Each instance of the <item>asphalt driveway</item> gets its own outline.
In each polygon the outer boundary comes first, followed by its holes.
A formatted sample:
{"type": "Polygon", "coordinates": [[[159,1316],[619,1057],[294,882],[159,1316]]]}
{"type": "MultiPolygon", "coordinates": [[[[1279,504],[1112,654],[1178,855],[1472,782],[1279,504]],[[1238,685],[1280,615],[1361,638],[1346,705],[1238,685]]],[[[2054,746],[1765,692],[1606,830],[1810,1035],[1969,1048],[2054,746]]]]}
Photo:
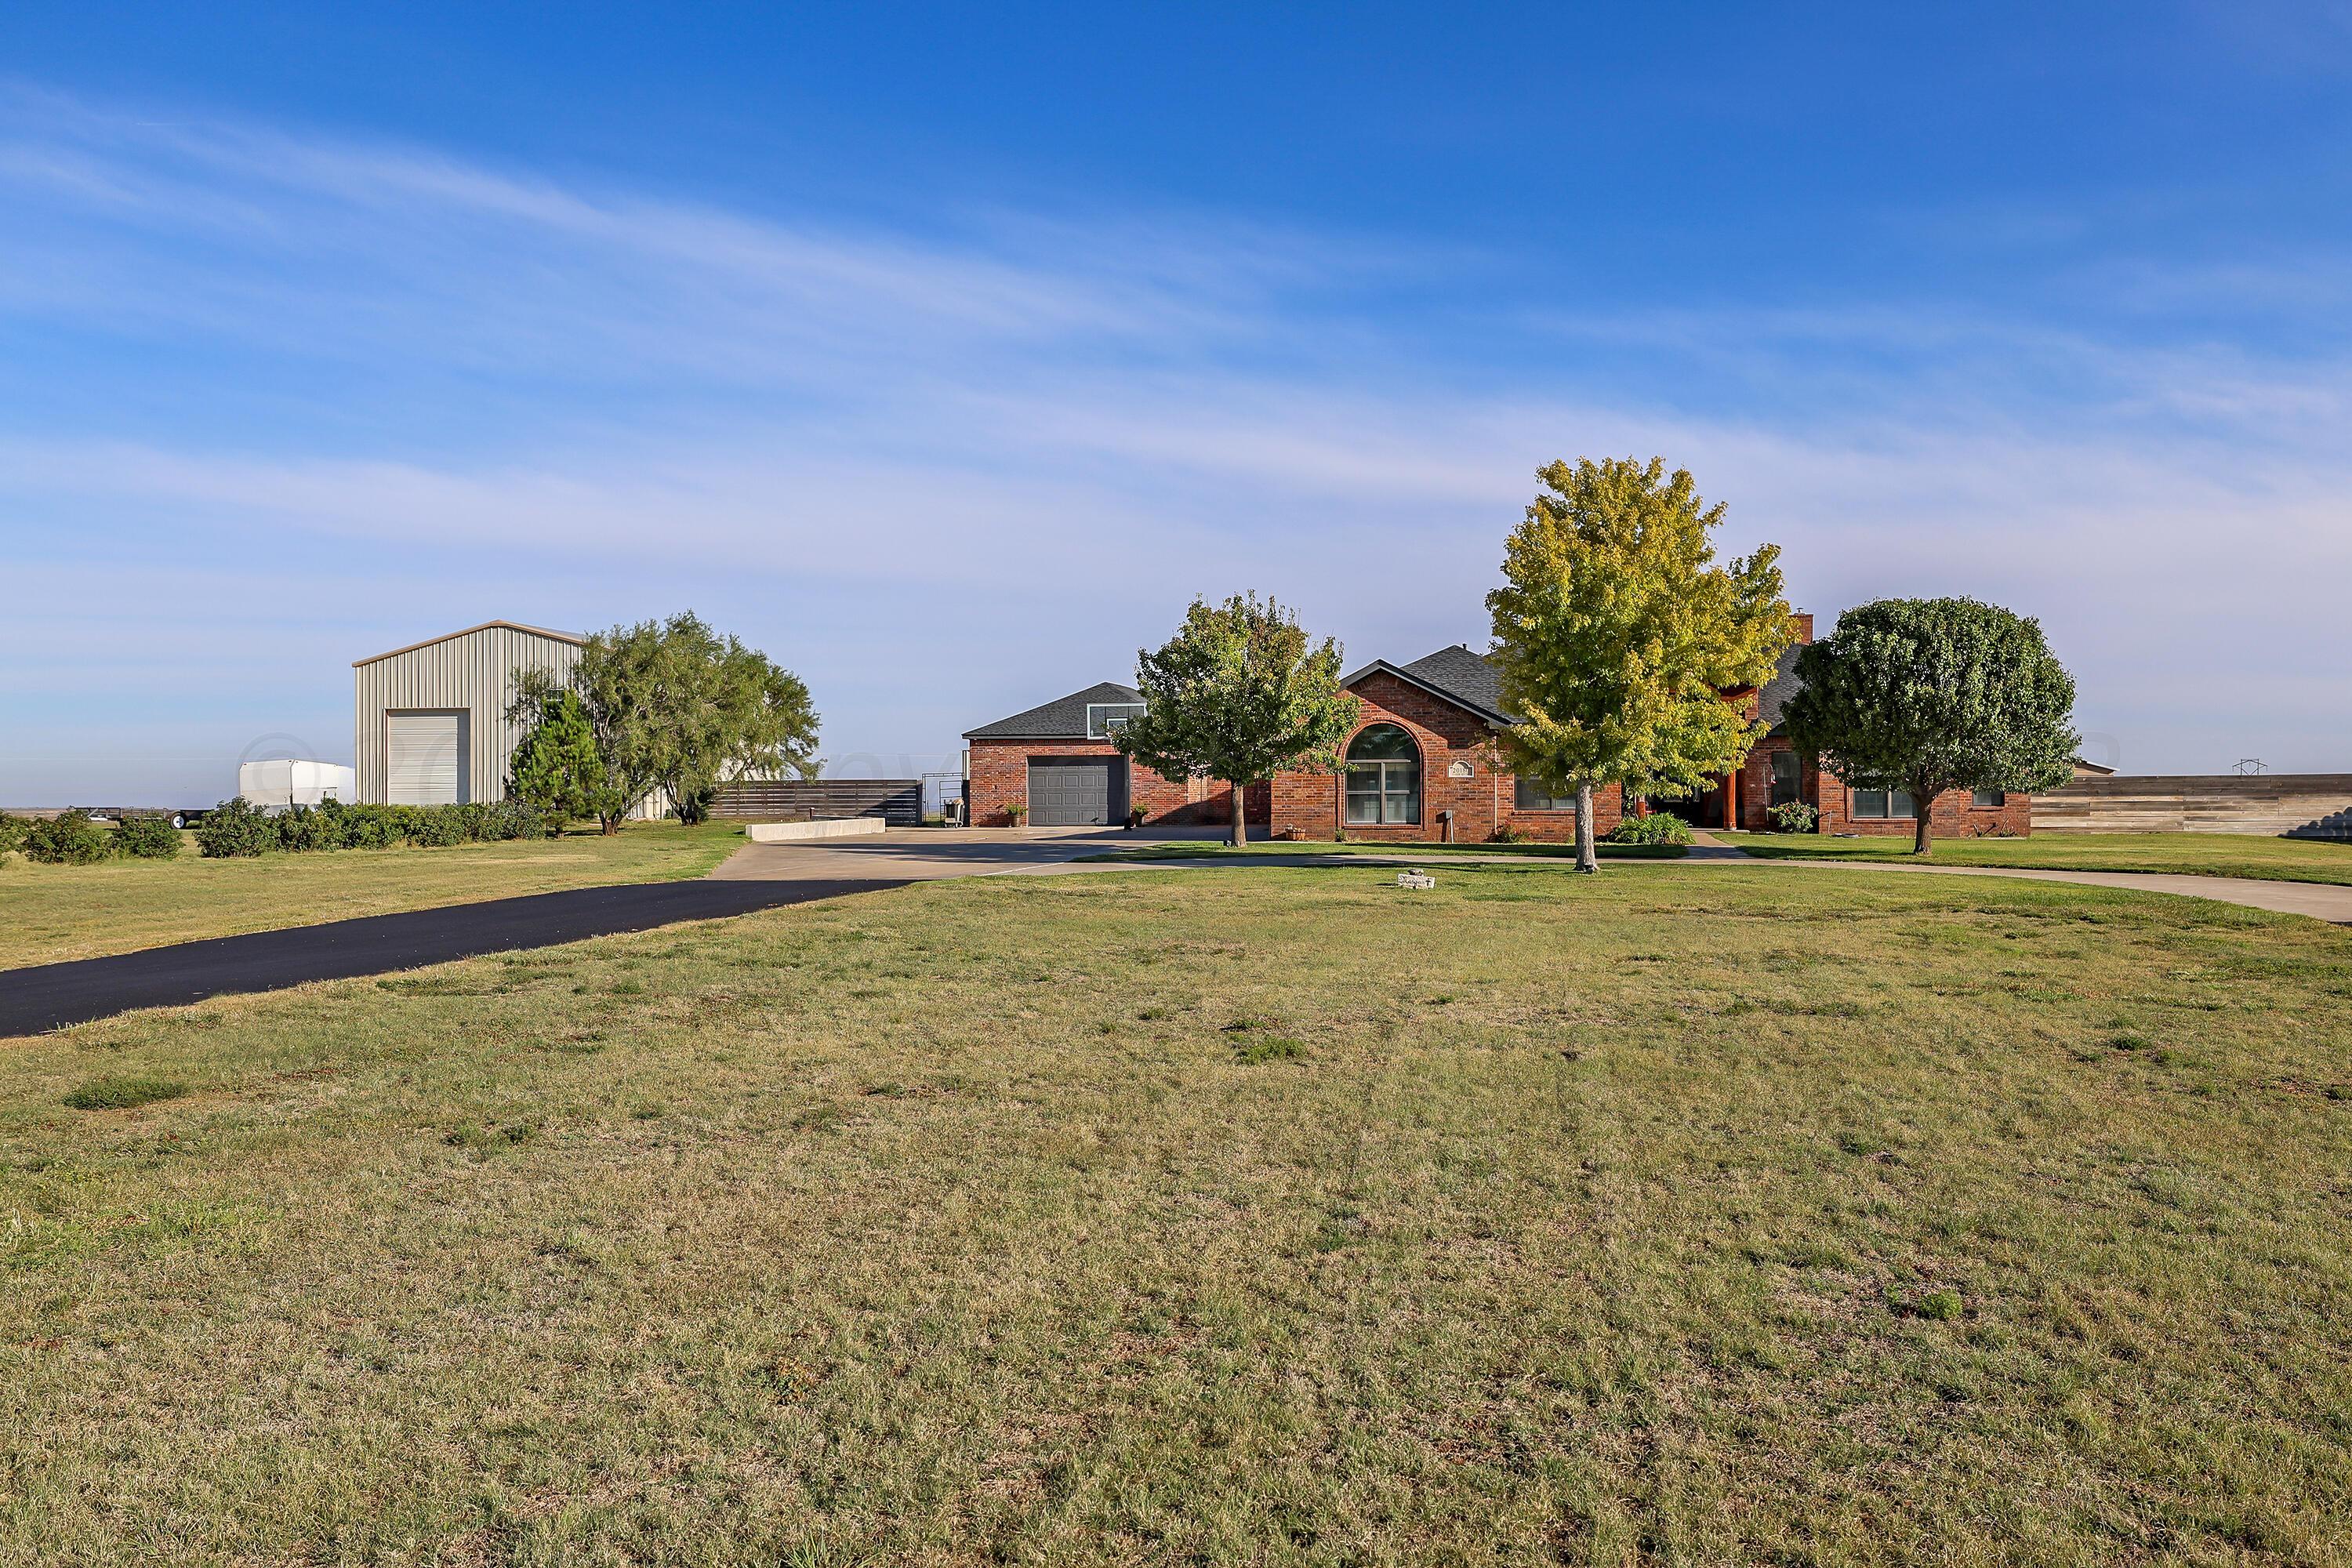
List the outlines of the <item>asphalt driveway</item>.
{"type": "Polygon", "coordinates": [[[886,833],[870,838],[785,846],[748,845],[706,879],[575,889],[329,922],[184,943],[88,960],[0,971],[0,1037],[37,1034],[140,1008],[181,1005],[217,995],[270,991],[320,981],[387,973],[483,954],[525,950],[687,921],[727,918],[757,910],[951,877],[1058,869],[1122,837],[1114,829],[886,833]]]}
{"type": "Polygon", "coordinates": [[[576,889],[363,918],[195,942],[93,959],[0,971],[0,1037],[35,1034],[140,1008],[179,1005],[217,995],[282,989],[313,982],[390,973],[482,954],[548,946],[684,921],[724,918],[783,905],[901,885],[911,878],[887,878],[877,865],[872,876],[855,881],[812,878],[771,881],[699,879],[576,889]]]}

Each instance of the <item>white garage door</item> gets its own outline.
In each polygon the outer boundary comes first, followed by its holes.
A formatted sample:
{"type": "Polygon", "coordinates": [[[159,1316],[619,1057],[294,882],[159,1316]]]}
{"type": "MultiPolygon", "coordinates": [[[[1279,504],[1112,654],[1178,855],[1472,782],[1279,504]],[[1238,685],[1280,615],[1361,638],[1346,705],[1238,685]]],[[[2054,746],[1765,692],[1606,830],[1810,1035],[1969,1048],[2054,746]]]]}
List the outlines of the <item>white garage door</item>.
{"type": "Polygon", "coordinates": [[[387,799],[390,804],[426,805],[452,804],[465,799],[466,764],[466,715],[461,712],[387,714],[387,799]]]}

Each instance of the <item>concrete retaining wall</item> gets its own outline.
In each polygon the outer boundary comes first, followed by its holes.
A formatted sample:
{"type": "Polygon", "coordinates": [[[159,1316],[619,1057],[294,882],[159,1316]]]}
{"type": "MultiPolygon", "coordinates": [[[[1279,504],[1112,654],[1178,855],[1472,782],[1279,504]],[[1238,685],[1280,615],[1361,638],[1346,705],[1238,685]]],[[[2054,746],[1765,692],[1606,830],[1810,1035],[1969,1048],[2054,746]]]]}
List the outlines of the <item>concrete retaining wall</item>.
{"type": "Polygon", "coordinates": [[[2210,832],[2281,836],[2352,807],[2352,774],[2121,776],[2078,779],[2055,792],[2033,797],[2032,821],[2034,831],[2119,832],[2210,832]]]}
{"type": "Polygon", "coordinates": [[[882,834],[888,825],[879,816],[749,825],[745,830],[747,837],[755,841],[765,843],[793,842],[882,834]]]}

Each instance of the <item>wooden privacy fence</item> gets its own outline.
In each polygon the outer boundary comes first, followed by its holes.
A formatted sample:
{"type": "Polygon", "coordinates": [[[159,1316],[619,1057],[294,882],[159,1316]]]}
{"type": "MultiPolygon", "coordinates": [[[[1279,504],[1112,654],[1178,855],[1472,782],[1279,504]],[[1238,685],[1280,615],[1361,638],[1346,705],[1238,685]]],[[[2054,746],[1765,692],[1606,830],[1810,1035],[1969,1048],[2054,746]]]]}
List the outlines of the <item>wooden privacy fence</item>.
{"type": "Polygon", "coordinates": [[[919,826],[921,814],[921,781],[913,779],[819,779],[782,781],[741,781],[722,784],[712,805],[712,816],[729,818],[779,822],[880,816],[890,826],[919,826]]]}
{"type": "Polygon", "coordinates": [[[2139,832],[2201,832],[2284,835],[2352,808],[2352,773],[2081,777],[2056,791],[2033,796],[2031,823],[2035,831],[2139,832]]]}

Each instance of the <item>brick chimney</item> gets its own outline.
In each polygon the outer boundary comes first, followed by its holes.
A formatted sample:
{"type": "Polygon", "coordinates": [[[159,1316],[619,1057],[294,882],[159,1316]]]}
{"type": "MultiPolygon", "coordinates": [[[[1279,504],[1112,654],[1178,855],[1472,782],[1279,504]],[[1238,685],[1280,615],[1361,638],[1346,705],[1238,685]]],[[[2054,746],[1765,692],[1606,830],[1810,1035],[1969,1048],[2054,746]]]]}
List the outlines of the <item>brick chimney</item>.
{"type": "Polygon", "coordinates": [[[1814,617],[1811,612],[1794,612],[1791,616],[1795,631],[1795,640],[1799,645],[1811,644],[1814,639],[1814,617]]]}

